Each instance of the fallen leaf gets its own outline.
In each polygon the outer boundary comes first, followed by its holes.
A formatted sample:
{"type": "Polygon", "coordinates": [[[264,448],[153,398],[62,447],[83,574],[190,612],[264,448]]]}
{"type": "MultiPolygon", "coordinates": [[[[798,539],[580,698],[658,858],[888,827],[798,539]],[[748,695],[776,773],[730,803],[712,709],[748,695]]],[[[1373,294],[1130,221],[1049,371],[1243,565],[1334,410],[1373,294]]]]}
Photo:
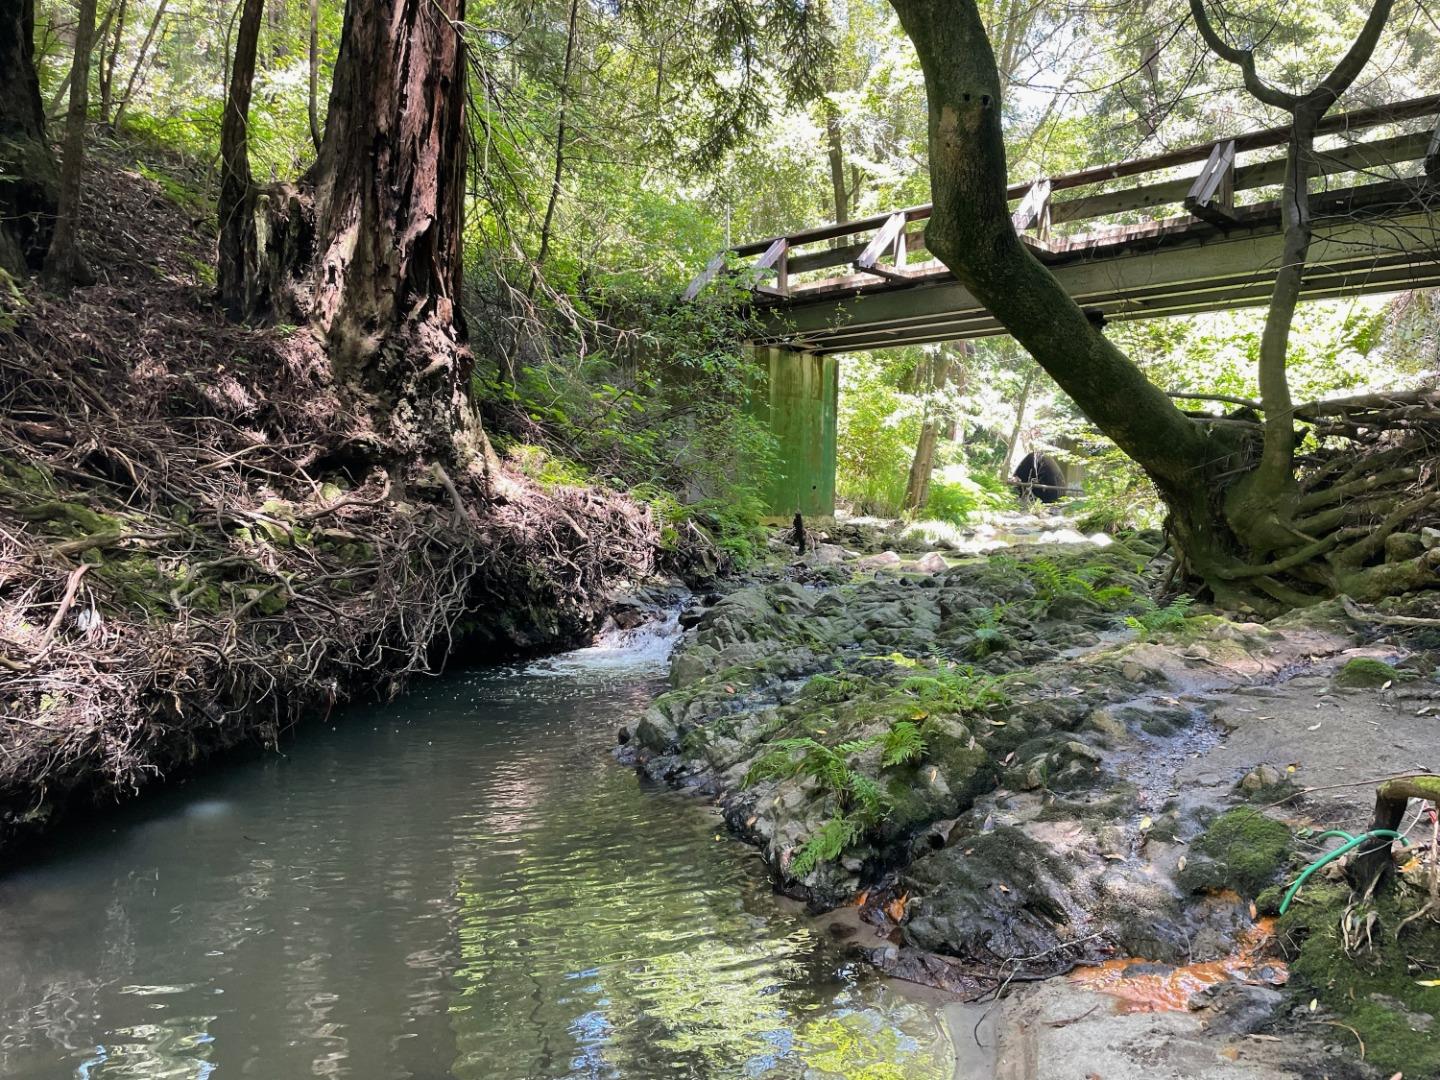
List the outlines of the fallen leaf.
{"type": "Polygon", "coordinates": [[[1318,730],[1322,725],[1321,721],[1307,727],[1306,731],[1313,731],[1318,730]]]}
{"type": "Polygon", "coordinates": [[[734,694],[735,690],[734,686],[728,684],[724,686],[724,691],[728,694],[734,694]]]}
{"type": "Polygon", "coordinates": [[[988,723],[993,726],[1000,727],[1006,726],[1006,721],[996,719],[992,718],[988,718],[988,723]]]}
{"type": "Polygon", "coordinates": [[[1257,919],[1258,915],[1258,910],[1254,901],[1251,901],[1248,906],[1249,917],[1253,920],[1257,919]]]}
{"type": "Polygon", "coordinates": [[[1003,894],[1009,894],[1011,890],[1008,886],[1002,883],[997,883],[1000,890],[1003,894]]]}
{"type": "Polygon", "coordinates": [[[1417,985],[1431,988],[1440,987],[1440,979],[1434,979],[1430,980],[1417,980],[1417,985]]]}
{"type": "Polygon", "coordinates": [[[1318,1010],[1318,999],[1312,998],[1308,1006],[1308,1010],[1313,1013],[1318,1010]]]}
{"type": "Polygon", "coordinates": [[[1179,859],[1177,865],[1177,869],[1181,871],[1185,869],[1187,862],[1186,857],[1182,855],[1179,859]]]}
{"type": "Polygon", "coordinates": [[[1226,1046],[1219,1051],[1219,1055],[1224,1058],[1231,1061],[1237,1061],[1240,1055],[1238,1048],[1233,1046],[1226,1046]]]}
{"type": "Polygon", "coordinates": [[[1147,816],[1142,818],[1139,824],[1139,828],[1142,832],[1152,827],[1153,821],[1151,817],[1147,816]]]}
{"type": "Polygon", "coordinates": [[[1385,690],[1391,688],[1393,680],[1388,680],[1381,685],[1380,689],[1385,690]]]}

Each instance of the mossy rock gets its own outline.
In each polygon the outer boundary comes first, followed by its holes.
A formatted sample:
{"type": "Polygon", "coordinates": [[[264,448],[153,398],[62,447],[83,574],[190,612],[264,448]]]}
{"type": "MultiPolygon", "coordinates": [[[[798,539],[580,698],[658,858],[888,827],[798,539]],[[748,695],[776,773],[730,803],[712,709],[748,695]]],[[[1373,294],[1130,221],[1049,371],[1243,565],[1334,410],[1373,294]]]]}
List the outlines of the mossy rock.
{"type": "Polygon", "coordinates": [[[1349,661],[1336,672],[1332,680],[1336,686],[1348,688],[1377,688],[1404,678],[1403,673],[1388,663],[1370,657],[1359,657],[1349,661]]]}
{"type": "Polygon", "coordinates": [[[1269,885],[1289,860],[1292,848],[1292,834],[1286,825],[1249,808],[1237,808],[1220,815],[1191,846],[1191,858],[1177,880],[1181,887],[1192,892],[1231,889],[1245,896],[1254,897],[1269,885]]]}
{"type": "Polygon", "coordinates": [[[1277,939],[1289,948],[1293,985],[1314,997],[1342,1023],[1354,1029],[1365,1042],[1367,1062],[1379,1068],[1382,1077],[1401,1071],[1405,1077],[1440,1077],[1440,986],[1422,985],[1440,978],[1440,925],[1423,918],[1410,923],[1397,941],[1396,928],[1425,901],[1416,891],[1392,892],[1379,898],[1373,908],[1379,920],[1366,949],[1346,953],[1339,925],[1351,898],[1346,886],[1323,883],[1308,884],[1277,925],[1277,939]]]}

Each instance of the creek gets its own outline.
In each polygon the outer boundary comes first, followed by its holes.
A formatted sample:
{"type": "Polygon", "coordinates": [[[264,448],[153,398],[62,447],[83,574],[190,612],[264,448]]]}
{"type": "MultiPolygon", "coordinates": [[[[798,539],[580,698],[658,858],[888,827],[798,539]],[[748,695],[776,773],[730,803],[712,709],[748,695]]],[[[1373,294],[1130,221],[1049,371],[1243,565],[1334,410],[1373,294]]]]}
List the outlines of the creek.
{"type": "Polygon", "coordinates": [[[610,757],[616,729],[637,719],[660,686],[672,634],[638,633],[545,662],[445,675],[388,704],[350,710],[306,725],[277,753],[206,774],[53,835],[43,857],[0,876],[0,1074],[10,1080],[353,1077],[362,1080],[613,1078],[951,1078],[957,1069],[943,1010],[852,963],[830,936],[771,891],[760,860],[699,800],[650,786],[610,757]]]}

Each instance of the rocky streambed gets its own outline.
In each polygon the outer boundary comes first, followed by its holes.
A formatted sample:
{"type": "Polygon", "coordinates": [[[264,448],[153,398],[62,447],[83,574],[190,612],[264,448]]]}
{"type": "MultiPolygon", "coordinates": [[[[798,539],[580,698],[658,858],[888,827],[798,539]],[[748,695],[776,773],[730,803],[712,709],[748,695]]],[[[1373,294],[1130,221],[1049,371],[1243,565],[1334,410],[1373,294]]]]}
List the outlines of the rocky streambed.
{"type": "MultiPolygon", "coordinates": [[[[1404,994],[1365,992],[1363,1019],[1350,1001],[1327,1001],[1336,985],[1315,945],[1340,885],[1320,881],[1276,929],[1281,883],[1319,852],[1318,831],[1368,819],[1370,789],[1336,786],[1401,768],[1434,767],[1440,724],[1422,703],[1436,692],[1433,656],[1393,642],[1365,643],[1337,604],[1325,605],[1264,625],[1196,612],[1183,601],[1154,601],[1156,546],[1142,538],[1101,548],[1071,544],[1015,547],[985,557],[926,552],[863,554],[823,543],[790,563],[782,580],[743,588],[691,614],[664,693],[622,738],[621,755],[653,778],[715,799],[732,829],[761,851],[779,890],[803,900],[882,971],[980,1002],[1006,997],[1005,1010],[1031,1009],[989,1044],[998,1076],[1086,1076],[1045,1067],[1016,1029],[1054,1024],[1075,995],[1104,991],[1091,1010],[1062,1024],[1073,1041],[1111,1044],[1112,1064],[1094,1075],[1163,1076],[1130,1014],[1178,1009],[1196,1030],[1172,1033],[1177,1048],[1197,1038],[1220,1076],[1371,1075],[1357,1052],[1362,1026],[1385,1037],[1366,1048],[1370,1063],[1427,1069],[1404,1075],[1440,1075],[1440,1052],[1421,1049],[1439,1003],[1415,976],[1404,994]],[[1019,997],[1016,988],[1078,971],[1087,979],[1019,997]],[[1005,1060],[1031,1062],[1004,1074],[1005,1060]]],[[[1409,945],[1440,960],[1440,937],[1431,923],[1409,945]]],[[[1173,1075],[1210,1075],[1181,1053],[1173,1075]]]]}

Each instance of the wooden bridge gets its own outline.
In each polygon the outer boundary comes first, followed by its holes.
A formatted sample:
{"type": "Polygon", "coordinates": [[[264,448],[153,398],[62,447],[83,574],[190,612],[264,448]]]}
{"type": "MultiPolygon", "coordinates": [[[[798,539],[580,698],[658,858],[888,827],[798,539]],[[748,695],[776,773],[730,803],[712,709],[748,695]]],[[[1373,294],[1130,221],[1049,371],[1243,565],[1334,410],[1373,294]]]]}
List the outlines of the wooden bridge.
{"type": "MultiPolygon", "coordinates": [[[[1258,305],[1266,303],[1282,259],[1280,195],[1289,129],[1280,127],[1012,186],[1013,224],[1022,239],[1080,305],[1106,321],[1161,317],[1258,305]]],[[[717,255],[685,292],[689,300],[724,274],[748,288],[758,320],[757,361],[769,367],[769,400],[761,405],[777,438],[783,471],[768,494],[772,515],[833,514],[839,353],[1003,334],[1004,328],[925,248],[923,229],[932,207],[924,205],[745,244],[717,255]]],[[[1319,128],[1311,199],[1315,231],[1302,294],[1312,299],[1440,287],[1440,99],[1437,95],[1328,116],[1319,128]]]]}
{"type": "MultiPolygon", "coordinates": [[[[1288,128],[1278,127],[1130,161],[1015,185],[1009,189],[1016,231],[1077,302],[1109,320],[1139,319],[1265,304],[1280,264],[1282,243],[1279,198],[1288,128]]],[[[743,244],[716,257],[686,291],[690,299],[727,270],[749,285],[763,326],[759,343],[824,354],[1003,334],[1005,329],[924,248],[923,228],[930,204],[743,244]]],[[[1326,117],[1315,161],[1316,187],[1311,196],[1317,230],[1303,292],[1308,299],[1440,287],[1440,94],[1326,117]],[[1356,138],[1381,128],[1391,130],[1365,141],[1356,138]]]]}

